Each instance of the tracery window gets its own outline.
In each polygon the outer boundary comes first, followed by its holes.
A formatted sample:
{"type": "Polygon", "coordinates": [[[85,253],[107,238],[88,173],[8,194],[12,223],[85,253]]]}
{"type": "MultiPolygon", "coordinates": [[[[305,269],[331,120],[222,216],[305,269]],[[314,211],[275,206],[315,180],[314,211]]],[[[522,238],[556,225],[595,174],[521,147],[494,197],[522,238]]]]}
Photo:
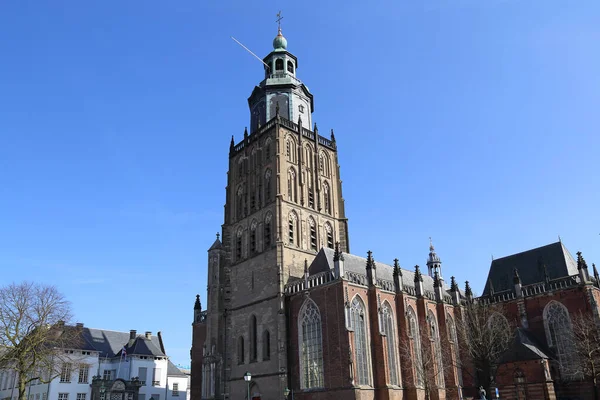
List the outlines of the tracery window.
{"type": "Polygon", "coordinates": [[[240,226],[237,231],[236,236],[236,260],[240,260],[242,257],[242,242],[243,230],[240,226]]]}
{"type": "Polygon", "coordinates": [[[265,360],[269,360],[270,358],[270,334],[268,330],[265,330],[263,334],[263,345],[262,343],[263,349],[262,347],[263,353],[263,361],[265,360]]]}
{"type": "Polygon", "coordinates": [[[430,311],[428,315],[430,330],[430,339],[433,343],[434,350],[435,356],[435,370],[435,381],[438,388],[443,388],[445,384],[444,379],[444,366],[442,356],[440,338],[437,324],[437,320],[434,314],[430,311]]]}
{"type": "Polygon", "coordinates": [[[286,155],[287,161],[291,163],[295,163],[296,161],[296,151],[297,153],[296,145],[294,141],[291,137],[287,137],[289,138],[286,138],[286,155]]]}
{"type": "Polygon", "coordinates": [[[297,196],[296,192],[297,188],[297,182],[295,170],[291,167],[288,171],[288,200],[290,201],[297,202],[297,196]]]}
{"type": "Polygon", "coordinates": [[[272,193],[271,173],[271,169],[267,169],[265,172],[265,202],[267,202],[267,203],[271,201],[272,193]]]}
{"type": "Polygon", "coordinates": [[[553,348],[557,356],[559,363],[559,367],[563,375],[570,375],[571,370],[574,361],[573,356],[574,352],[573,343],[574,340],[571,322],[568,310],[563,304],[553,300],[548,303],[545,308],[543,313],[544,323],[548,345],[553,348]]]}
{"type": "Polygon", "coordinates": [[[365,309],[364,303],[359,296],[355,296],[351,304],[350,314],[352,327],[354,331],[354,345],[356,364],[357,385],[370,385],[369,350],[368,352],[367,335],[367,327],[365,309]]]}
{"type": "Polygon", "coordinates": [[[253,220],[251,224],[250,231],[251,229],[250,236],[250,249],[251,253],[255,253],[257,250],[257,239],[256,241],[257,221],[253,220]]]}
{"type": "Polygon", "coordinates": [[[271,244],[271,226],[272,214],[268,213],[265,218],[264,227],[264,248],[265,250],[270,248],[271,244]]]}
{"type": "Polygon", "coordinates": [[[392,385],[399,385],[398,372],[398,360],[396,347],[395,328],[394,329],[393,311],[388,303],[385,302],[382,309],[383,333],[384,333],[387,347],[388,369],[388,382],[392,385]]]}
{"type": "Polygon", "coordinates": [[[250,319],[250,329],[249,333],[250,351],[250,357],[249,355],[250,362],[258,360],[257,359],[257,323],[256,316],[252,315],[250,319]]]}
{"type": "Polygon", "coordinates": [[[414,360],[415,384],[419,387],[423,387],[424,383],[424,371],[422,359],[421,347],[420,332],[416,315],[412,307],[408,307],[408,333],[410,345],[412,353],[412,359],[414,360]]]}
{"type": "Polygon", "coordinates": [[[322,333],[321,318],[319,310],[316,304],[311,299],[306,299],[299,316],[299,325],[301,325],[301,329],[299,329],[300,357],[301,385],[302,389],[316,388],[323,387],[323,367],[322,344],[322,333]]]}
{"type": "Polygon", "coordinates": [[[236,197],[236,210],[237,220],[242,219],[244,215],[243,210],[243,187],[244,186],[240,185],[237,190],[236,197]]]}
{"type": "Polygon", "coordinates": [[[297,214],[293,211],[289,213],[288,224],[288,232],[289,244],[292,245],[297,245],[297,233],[298,219],[297,214]]]}
{"type": "Polygon", "coordinates": [[[327,221],[324,225],[325,231],[326,231],[327,243],[327,247],[333,249],[334,247],[333,229],[332,228],[330,223],[328,222],[327,221]]]}
{"type": "Polygon", "coordinates": [[[323,185],[323,189],[324,207],[325,211],[327,214],[331,214],[331,209],[330,190],[328,182],[324,182],[323,185]]]}
{"type": "Polygon", "coordinates": [[[456,366],[456,372],[458,380],[458,383],[462,388],[463,384],[462,367],[460,359],[460,355],[458,349],[458,341],[455,324],[451,316],[447,313],[447,321],[446,323],[448,331],[448,336],[450,344],[450,349],[454,359],[454,363],[456,366]]]}
{"type": "Polygon", "coordinates": [[[317,238],[316,225],[315,220],[311,217],[309,217],[308,221],[310,229],[310,246],[312,250],[317,250],[317,238]]]}

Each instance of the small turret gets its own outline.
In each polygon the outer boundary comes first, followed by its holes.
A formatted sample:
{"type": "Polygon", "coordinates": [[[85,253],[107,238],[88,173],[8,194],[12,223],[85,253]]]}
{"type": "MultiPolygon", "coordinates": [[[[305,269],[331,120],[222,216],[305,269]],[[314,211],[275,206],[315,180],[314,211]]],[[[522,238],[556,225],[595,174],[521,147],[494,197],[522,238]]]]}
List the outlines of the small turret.
{"type": "Polygon", "coordinates": [[[230,153],[232,153],[234,149],[235,146],[234,137],[232,134],[230,145],[230,153]]]}
{"type": "Polygon", "coordinates": [[[435,270],[434,273],[434,283],[433,281],[434,287],[434,291],[436,299],[436,301],[441,302],[443,301],[443,282],[440,278],[437,270],[435,270]]]}
{"type": "Polygon", "coordinates": [[[372,256],[372,252],[370,250],[366,253],[368,254],[366,266],[366,272],[369,286],[375,286],[377,282],[376,267],[375,263],[372,256]]]}
{"type": "Polygon", "coordinates": [[[336,279],[344,278],[345,273],[344,266],[344,258],[343,254],[340,250],[340,243],[336,241],[334,255],[333,259],[334,263],[334,274],[336,279]]]}
{"type": "Polygon", "coordinates": [[[517,267],[514,268],[513,277],[514,288],[517,298],[521,298],[523,296],[522,291],[522,284],[518,271],[517,267]]]}
{"type": "Polygon", "coordinates": [[[465,281],[465,298],[466,296],[467,300],[472,301],[473,297],[473,295],[472,290],[470,286],[469,281],[465,281]]]}
{"type": "Polygon", "coordinates": [[[428,271],[428,275],[432,277],[433,277],[435,272],[437,271],[440,277],[442,276],[441,265],[441,261],[439,257],[436,253],[430,237],[430,246],[429,248],[430,250],[427,261],[428,271]]]}
{"type": "Polygon", "coordinates": [[[596,268],[596,267],[595,263],[592,264],[593,270],[593,272],[597,287],[598,286],[600,286],[600,277],[596,268]]]}
{"type": "Polygon", "coordinates": [[[416,294],[419,298],[420,297],[424,295],[423,283],[423,279],[422,275],[420,271],[420,267],[417,265],[415,265],[414,281],[415,285],[416,294]]]}
{"type": "Polygon", "coordinates": [[[396,257],[396,259],[394,259],[393,271],[393,275],[395,290],[396,293],[401,293],[403,290],[403,277],[400,266],[399,265],[399,261],[396,257]]]}
{"type": "Polygon", "coordinates": [[[451,281],[450,288],[452,300],[454,305],[459,305],[460,303],[460,294],[459,289],[454,276],[451,276],[451,281]]]}
{"type": "Polygon", "coordinates": [[[582,255],[582,253],[583,252],[579,251],[575,254],[577,254],[577,270],[578,268],[581,283],[584,284],[589,282],[589,273],[587,264],[585,260],[582,255]]]}
{"type": "MultiPolygon", "coordinates": [[[[201,322],[201,316],[202,308],[199,294],[197,294],[194,306],[194,323],[198,323],[201,322]]],[[[135,331],[133,331],[134,333],[135,335],[135,331]]]]}

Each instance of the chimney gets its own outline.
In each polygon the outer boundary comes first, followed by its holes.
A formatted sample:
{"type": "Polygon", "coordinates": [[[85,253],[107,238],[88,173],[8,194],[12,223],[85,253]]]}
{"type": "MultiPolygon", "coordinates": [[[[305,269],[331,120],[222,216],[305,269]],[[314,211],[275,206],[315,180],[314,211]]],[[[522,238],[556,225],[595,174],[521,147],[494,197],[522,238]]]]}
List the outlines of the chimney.
{"type": "Polygon", "coordinates": [[[76,328],[80,330],[83,329],[84,325],[83,323],[76,323],[76,328]]]}
{"type": "Polygon", "coordinates": [[[152,334],[152,332],[150,331],[146,331],[145,333],[145,337],[147,340],[151,340],[152,334]]]}
{"type": "Polygon", "coordinates": [[[135,340],[137,332],[136,330],[130,330],[130,335],[129,339],[131,340],[135,340]]]}

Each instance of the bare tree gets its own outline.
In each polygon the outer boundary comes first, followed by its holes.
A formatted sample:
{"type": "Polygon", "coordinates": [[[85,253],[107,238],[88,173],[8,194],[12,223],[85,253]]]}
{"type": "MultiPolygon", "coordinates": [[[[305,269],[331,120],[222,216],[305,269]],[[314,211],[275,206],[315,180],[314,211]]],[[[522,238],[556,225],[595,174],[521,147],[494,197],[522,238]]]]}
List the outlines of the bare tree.
{"type": "Polygon", "coordinates": [[[463,372],[472,376],[478,386],[482,386],[491,394],[491,387],[495,380],[502,355],[507,351],[514,339],[514,327],[509,322],[501,305],[492,303],[482,299],[469,299],[460,310],[460,323],[457,323],[457,330],[460,353],[463,358],[463,372]]]}
{"type": "Polygon", "coordinates": [[[561,375],[568,380],[577,380],[588,379],[593,382],[594,388],[594,399],[597,400],[599,395],[597,387],[598,380],[600,377],[600,321],[590,312],[585,313],[581,311],[572,318],[572,333],[571,338],[572,342],[569,346],[572,352],[567,359],[568,361],[561,366],[561,375]]]}
{"type": "Polygon", "coordinates": [[[18,396],[19,400],[26,400],[26,385],[37,380],[45,384],[61,374],[64,363],[69,363],[73,361],[73,356],[67,353],[64,349],[77,348],[80,334],[76,328],[64,326],[71,316],[70,304],[54,286],[48,286],[27,282],[17,284],[13,283],[0,288],[0,368],[13,370],[13,379],[17,379],[18,396]]]}
{"type": "Polygon", "coordinates": [[[445,377],[454,366],[450,346],[443,346],[440,341],[439,334],[431,331],[431,326],[422,322],[419,327],[420,333],[420,337],[413,340],[404,340],[400,345],[400,355],[406,361],[406,365],[412,366],[415,380],[414,386],[424,390],[425,394],[425,399],[430,399],[432,391],[446,387],[445,377]]]}

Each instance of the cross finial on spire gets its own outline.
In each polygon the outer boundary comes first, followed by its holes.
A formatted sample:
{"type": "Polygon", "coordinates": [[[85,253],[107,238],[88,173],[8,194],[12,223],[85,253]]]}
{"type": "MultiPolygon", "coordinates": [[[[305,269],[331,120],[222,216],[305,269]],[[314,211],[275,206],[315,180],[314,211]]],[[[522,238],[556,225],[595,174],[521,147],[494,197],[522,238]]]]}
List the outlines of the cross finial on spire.
{"type": "Polygon", "coordinates": [[[277,13],[277,17],[278,17],[276,21],[278,24],[278,29],[280,33],[281,31],[281,22],[280,22],[283,18],[281,14],[281,10],[277,13]]]}
{"type": "Polygon", "coordinates": [[[432,242],[432,238],[430,237],[429,236],[430,246],[430,250],[433,251],[434,249],[432,242]]]}

